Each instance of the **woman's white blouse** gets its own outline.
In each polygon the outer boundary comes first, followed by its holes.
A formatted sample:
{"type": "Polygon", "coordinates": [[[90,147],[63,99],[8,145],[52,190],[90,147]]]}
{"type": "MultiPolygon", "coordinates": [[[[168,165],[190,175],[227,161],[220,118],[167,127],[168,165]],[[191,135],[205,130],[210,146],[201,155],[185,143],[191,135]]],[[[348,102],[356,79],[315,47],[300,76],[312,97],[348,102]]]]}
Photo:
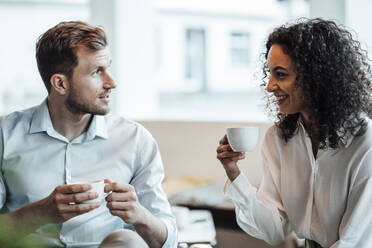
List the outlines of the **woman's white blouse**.
{"type": "Polygon", "coordinates": [[[233,200],[238,223],[243,230],[255,237],[262,239],[271,244],[281,243],[291,231],[295,231],[298,237],[314,240],[324,247],[341,248],[355,248],[372,247],[372,122],[368,119],[368,129],[362,136],[356,137],[349,136],[338,150],[331,149],[319,150],[316,159],[313,155],[311,141],[301,124],[297,134],[286,144],[278,135],[276,126],[271,127],[266,134],[262,150],[263,166],[263,178],[258,189],[251,185],[245,175],[241,173],[225,190],[226,194],[233,200]]]}

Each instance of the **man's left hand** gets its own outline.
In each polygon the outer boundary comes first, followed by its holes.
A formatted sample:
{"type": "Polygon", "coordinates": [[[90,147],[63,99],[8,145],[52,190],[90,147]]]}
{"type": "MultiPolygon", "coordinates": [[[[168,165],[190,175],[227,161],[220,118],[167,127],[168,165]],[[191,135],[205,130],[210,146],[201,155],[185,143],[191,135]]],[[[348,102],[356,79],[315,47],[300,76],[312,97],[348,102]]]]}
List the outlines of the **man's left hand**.
{"type": "Polygon", "coordinates": [[[129,224],[140,224],[144,222],[145,214],[145,209],[138,200],[135,190],[133,186],[128,184],[122,184],[115,182],[110,181],[109,179],[105,179],[106,186],[105,187],[105,193],[111,192],[106,198],[108,208],[111,214],[119,217],[129,224]]]}

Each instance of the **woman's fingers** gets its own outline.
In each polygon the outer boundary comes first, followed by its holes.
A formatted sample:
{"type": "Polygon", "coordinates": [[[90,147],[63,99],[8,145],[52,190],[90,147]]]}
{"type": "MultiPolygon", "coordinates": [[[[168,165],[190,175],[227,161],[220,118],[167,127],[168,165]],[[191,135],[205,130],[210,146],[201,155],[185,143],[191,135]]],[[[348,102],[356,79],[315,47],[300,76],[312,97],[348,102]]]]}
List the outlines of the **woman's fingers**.
{"type": "Polygon", "coordinates": [[[217,147],[217,150],[216,148],[217,153],[220,153],[226,151],[232,151],[232,150],[229,144],[225,145],[221,145],[217,147]]]}
{"type": "Polygon", "coordinates": [[[224,145],[228,144],[228,141],[226,133],[220,140],[219,143],[220,145],[224,145]]]}
{"type": "Polygon", "coordinates": [[[217,158],[220,159],[224,159],[229,158],[235,161],[240,160],[245,158],[245,153],[243,152],[237,152],[223,151],[225,152],[221,152],[217,154],[217,158]]]}

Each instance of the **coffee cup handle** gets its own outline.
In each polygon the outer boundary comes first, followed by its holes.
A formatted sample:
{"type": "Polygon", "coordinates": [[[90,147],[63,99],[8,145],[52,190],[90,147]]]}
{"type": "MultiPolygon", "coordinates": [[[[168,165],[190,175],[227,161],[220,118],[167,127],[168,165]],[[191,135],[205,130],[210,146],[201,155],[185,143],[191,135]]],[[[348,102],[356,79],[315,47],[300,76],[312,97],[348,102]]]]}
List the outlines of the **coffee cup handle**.
{"type": "MultiPolygon", "coordinates": [[[[103,198],[105,198],[111,193],[113,192],[111,191],[109,192],[104,192],[103,194],[103,198]]],[[[104,185],[107,185],[109,183],[104,183],[104,185]]]]}

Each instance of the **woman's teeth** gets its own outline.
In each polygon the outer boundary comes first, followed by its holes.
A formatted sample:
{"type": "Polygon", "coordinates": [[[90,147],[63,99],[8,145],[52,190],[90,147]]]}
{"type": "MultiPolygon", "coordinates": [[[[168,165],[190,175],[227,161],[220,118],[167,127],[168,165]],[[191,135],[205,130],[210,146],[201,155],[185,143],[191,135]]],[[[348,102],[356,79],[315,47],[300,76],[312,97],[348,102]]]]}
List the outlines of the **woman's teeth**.
{"type": "Polygon", "coordinates": [[[284,95],[282,96],[278,96],[276,97],[277,101],[280,101],[288,97],[286,96],[288,95],[284,95]]]}

